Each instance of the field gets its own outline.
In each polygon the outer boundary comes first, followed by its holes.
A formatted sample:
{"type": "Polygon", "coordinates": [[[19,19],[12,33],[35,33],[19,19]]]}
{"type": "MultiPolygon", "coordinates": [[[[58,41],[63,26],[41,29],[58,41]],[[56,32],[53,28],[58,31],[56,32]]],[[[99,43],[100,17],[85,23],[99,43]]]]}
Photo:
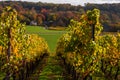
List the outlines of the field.
{"type": "Polygon", "coordinates": [[[62,29],[61,31],[61,28],[55,28],[58,30],[52,29],[50,27],[50,31],[48,28],[48,30],[43,27],[35,26],[27,26],[26,29],[26,33],[33,34],[31,33],[36,34],[37,34],[44,38],[47,42],[51,52],[55,52],[55,50],[56,44],[59,38],[62,34],[66,33],[66,31],[62,29]]]}

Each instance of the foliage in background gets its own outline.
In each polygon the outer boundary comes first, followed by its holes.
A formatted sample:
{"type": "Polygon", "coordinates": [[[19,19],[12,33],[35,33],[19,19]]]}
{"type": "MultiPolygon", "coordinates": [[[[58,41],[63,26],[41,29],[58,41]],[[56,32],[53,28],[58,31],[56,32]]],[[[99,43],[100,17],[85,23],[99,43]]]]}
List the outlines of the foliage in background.
{"type": "Polygon", "coordinates": [[[29,2],[13,1],[1,1],[0,4],[0,13],[1,13],[3,8],[8,5],[16,9],[18,13],[18,18],[22,23],[26,22],[27,25],[36,25],[37,22],[37,25],[45,25],[43,24],[50,26],[55,26],[53,27],[59,26],[66,27],[70,24],[70,20],[73,19],[79,21],[79,16],[80,18],[81,14],[84,14],[87,10],[91,10],[95,8],[96,8],[101,10],[101,14],[100,21],[104,27],[104,31],[115,31],[120,30],[120,10],[119,6],[120,8],[120,3],[112,4],[91,4],[89,3],[84,5],[86,6],[79,6],[81,5],[76,6],[68,4],[59,4],[47,3],[37,2],[39,3],[29,2]]]}

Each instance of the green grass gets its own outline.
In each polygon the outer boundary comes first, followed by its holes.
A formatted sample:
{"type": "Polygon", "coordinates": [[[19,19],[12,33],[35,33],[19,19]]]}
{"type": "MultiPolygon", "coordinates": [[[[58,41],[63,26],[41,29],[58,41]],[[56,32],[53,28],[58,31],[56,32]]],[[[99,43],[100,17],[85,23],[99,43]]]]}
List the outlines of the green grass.
{"type": "Polygon", "coordinates": [[[55,57],[51,56],[48,58],[47,64],[43,69],[41,73],[40,74],[39,80],[64,80],[63,73],[64,72],[62,67],[60,66],[59,65],[59,61],[55,58],[57,57],[53,56],[55,57]]]}
{"type": "Polygon", "coordinates": [[[47,42],[51,52],[55,52],[55,46],[56,48],[58,38],[62,35],[60,34],[52,35],[48,34],[46,35],[42,34],[38,34],[42,37],[45,38],[45,39],[47,42]]]}
{"type": "Polygon", "coordinates": [[[33,34],[31,33],[37,34],[44,38],[47,42],[51,52],[55,52],[55,47],[56,49],[57,42],[60,36],[66,32],[65,30],[48,30],[43,28],[45,27],[33,26],[27,26],[26,29],[26,33],[28,33],[33,34]]]}

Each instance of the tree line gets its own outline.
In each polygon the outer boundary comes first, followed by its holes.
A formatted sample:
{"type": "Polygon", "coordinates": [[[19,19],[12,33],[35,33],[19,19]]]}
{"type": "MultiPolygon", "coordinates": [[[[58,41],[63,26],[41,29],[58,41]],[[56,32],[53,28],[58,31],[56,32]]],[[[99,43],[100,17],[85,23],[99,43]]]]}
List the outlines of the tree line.
{"type": "Polygon", "coordinates": [[[1,1],[0,4],[0,13],[2,13],[2,9],[7,6],[10,6],[16,9],[18,13],[18,18],[23,24],[24,22],[28,25],[44,25],[57,27],[56,26],[66,27],[70,24],[70,20],[73,19],[79,21],[80,21],[80,16],[86,12],[87,10],[91,10],[95,8],[99,9],[101,12],[100,22],[101,22],[104,27],[104,31],[116,31],[120,30],[120,3],[114,4],[92,4],[88,3],[83,6],[80,5],[76,6],[69,4],[58,4],[48,3],[36,2],[38,3],[30,2],[13,1],[1,1]]]}

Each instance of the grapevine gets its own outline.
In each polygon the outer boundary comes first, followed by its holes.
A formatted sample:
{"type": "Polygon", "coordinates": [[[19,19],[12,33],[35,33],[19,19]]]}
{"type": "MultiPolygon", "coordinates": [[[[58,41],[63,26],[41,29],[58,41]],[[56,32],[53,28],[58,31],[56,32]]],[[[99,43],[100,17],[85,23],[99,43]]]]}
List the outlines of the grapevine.
{"type": "Polygon", "coordinates": [[[97,9],[95,9],[91,11],[90,10],[85,14],[82,15],[80,19],[80,21],[71,20],[71,22],[69,28],[68,27],[69,32],[65,34],[59,39],[56,51],[56,54],[63,59],[64,63],[67,67],[69,69],[68,72],[73,75],[73,79],[79,80],[80,79],[85,80],[88,78],[92,78],[92,76],[98,76],[95,74],[98,74],[105,78],[110,79],[117,79],[118,72],[119,70],[120,48],[119,49],[120,39],[119,34],[115,36],[116,35],[102,35],[101,37],[101,32],[103,28],[99,21],[100,13],[101,12],[97,9]],[[93,40],[92,34],[92,30],[93,26],[95,29],[94,36],[95,36],[93,40]]]}
{"type": "Polygon", "coordinates": [[[38,64],[38,63],[43,57],[45,55],[49,53],[48,46],[44,39],[35,34],[26,34],[25,31],[25,24],[20,23],[20,22],[17,18],[17,14],[16,10],[11,8],[12,7],[6,7],[3,11],[0,17],[0,70],[6,73],[5,79],[9,80],[11,76],[12,77],[15,79],[19,79],[24,80],[28,74],[31,69],[33,69],[34,65],[38,64]],[[17,76],[20,75],[19,77],[17,76]]]}

